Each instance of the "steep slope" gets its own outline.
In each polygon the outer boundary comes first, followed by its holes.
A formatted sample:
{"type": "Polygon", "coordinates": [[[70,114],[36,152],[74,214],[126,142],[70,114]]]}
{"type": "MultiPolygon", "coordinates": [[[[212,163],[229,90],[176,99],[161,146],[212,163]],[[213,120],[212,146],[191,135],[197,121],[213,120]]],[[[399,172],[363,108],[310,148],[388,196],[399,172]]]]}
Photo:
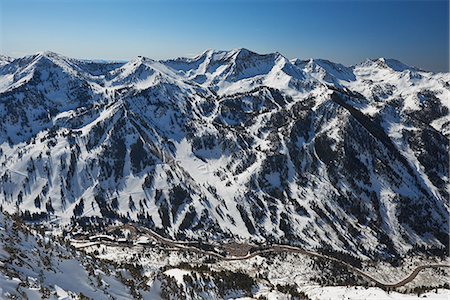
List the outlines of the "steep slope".
{"type": "Polygon", "coordinates": [[[139,281],[145,278],[140,269],[127,264],[112,264],[80,253],[69,247],[65,240],[57,239],[48,232],[37,232],[28,228],[22,224],[20,220],[9,217],[0,211],[0,298],[5,299],[85,299],[130,299],[143,296],[148,298],[148,288],[139,281]]]}
{"type": "Polygon", "coordinates": [[[15,79],[0,95],[5,120],[2,124],[0,187],[2,205],[9,211],[19,211],[24,219],[68,225],[82,225],[134,221],[143,223],[164,235],[180,239],[196,239],[200,238],[290,242],[306,248],[330,248],[373,258],[395,257],[425,246],[448,251],[448,145],[443,124],[448,124],[448,74],[425,73],[391,61],[366,63],[350,68],[320,60],[292,63],[278,53],[260,55],[245,49],[228,51],[208,51],[191,59],[184,58],[159,62],[141,57],[123,65],[86,68],[84,64],[52,54],[42,54],[13,61],[1,69],[3,78],[12,75],[15,79]],[[374,86],[394,84],[393,93],[384,99],[374,86]],[[421,79],[414,79],[411,72],[420,74],[421,79]]]}
{"type": "Polygon", "coordinates": [[[97,102],[108,102],[108,97],[100,86],[95,82],[97,78],[85,72],[75,64],[79,61],[69,59],[51,52],[44,52],[14,60],[0,69],[0,87],[2,87],[0,97],[0,116],[3,121],[0,125],[0,142],[14,144],[28,140],[40,131],[52,127],[52,122],[61,111],[67,114],[72,110],[84,110],[91,107],[97,102]]]}

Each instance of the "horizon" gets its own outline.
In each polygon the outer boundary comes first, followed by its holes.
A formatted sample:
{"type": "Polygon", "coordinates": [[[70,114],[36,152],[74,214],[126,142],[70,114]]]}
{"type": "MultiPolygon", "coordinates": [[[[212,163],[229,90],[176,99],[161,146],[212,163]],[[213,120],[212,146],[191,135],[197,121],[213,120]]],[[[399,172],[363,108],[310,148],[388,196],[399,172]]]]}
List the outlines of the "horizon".
{"type": "Polygon", "coordinates": [[[195,56],[207,49],[227,49],[246,48],[258,53],[268,53],[279,52],[289,59],[297,58],[305,60],[310,58],[323,59],[349,66],[354,65],[367,59],[388,58],[399,60],[407,65],[434,72],[449,72],[449,2],[441,0],[428,1],[416,0],[381,1],[362,0],[358,1],[333,0],[311,1],[306,0],[266,1],[249,0],[240,2],[234,0],[226,1],[186,1],[132,0],[128,1],[80,0],[0,0],[0,53],[13,57],[20,57],[45,50],[50,50],[69,57],[91,60],[128,61],[138,56],[143,56],[158,60],[195,56]]]}

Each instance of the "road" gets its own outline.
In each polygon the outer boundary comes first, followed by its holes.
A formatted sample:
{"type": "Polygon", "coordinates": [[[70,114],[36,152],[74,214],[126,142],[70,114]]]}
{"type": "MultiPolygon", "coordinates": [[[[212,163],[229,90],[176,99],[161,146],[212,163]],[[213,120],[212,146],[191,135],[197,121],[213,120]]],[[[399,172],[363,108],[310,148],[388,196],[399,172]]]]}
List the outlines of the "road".
{"type": "MultiPolygon", "coordinates": [[[[170,240],[162,236],[150,229],[138,226],[138,231],[146,233],[162,244],[173,248],[169,250],[176,250],[180,251],[185,250],[195,252],[200,254],[212,256],[224,261],[235,261],[246,260],[265,253],[281,253],[285,252],[302,254],[307,256],[320,258],[335,262],[343,266],[373,283],[377,286],[385,288],[396,288],[404,286],[416,278],[416,277],[422,270],[430,268],[450,268],[450,265],[442,264],[432,264],[417,266],[410,274],[400,281],[392,283],[388,283],[382,282],[375,278],[371,275],[352,265],[346,262],[333,257],[310,251],[294,246],[275,244],[268,246],[266,249],[258,250],[243,256],[225,256],[219,253],[202,249],[194,246],[189,245],[190,242],[170,240]]],[[[131,242],[127,244],[110,241],[101,243],[113,246],[131,247],[135,246],[131,242]]],[[[212,244],[204,243],[206,246],[215,247],[212,244]]],[[[93,243],[86,245],[90,247],[93,243]]]]}

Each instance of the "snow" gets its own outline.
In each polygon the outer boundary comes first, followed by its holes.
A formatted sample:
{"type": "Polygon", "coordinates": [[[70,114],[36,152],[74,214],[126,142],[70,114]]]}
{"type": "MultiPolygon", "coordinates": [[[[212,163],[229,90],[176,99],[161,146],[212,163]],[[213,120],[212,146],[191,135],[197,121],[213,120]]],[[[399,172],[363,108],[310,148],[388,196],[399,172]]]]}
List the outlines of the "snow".
{"type": "Polygon", "coordinates": [[[188,275],[192,272],[189,271],[175,268],[174,269],[170,269],[164,272],[164,274],[165,274],[174,278],[175,278],[178,283],[183,284],[184,280],[183,281],[183,276],[188,275]]]}
{"type": "Polygon", "coordinates": [[[146,244],[150,242],[150,239],[148,237],[144,236],[139,236],[135,243],[138,244],[146,244]]]}
{"type": "Polygon", "coordinates": [[[307,287],[302,289],[312,300],[332,300],[336,299],[355,300],[363,299],[368,300],[379,300],[383,299],[390,300],[405,300],[422,299],[442,300],[450,298],[450,290],[438,289],[438,293],[432,292],[428,292],[420,295],[420,296],[408,294],[403,294],[396,292],[390,292],[388,293],[379,288],[372,287],[368,288],[356,287],[307,287]]]}
{"type": "MultiPolygon", "coordinates": [[[[193,179],[196,184],[205,185],[207,184],[216,187],[217,191],[221,197],[227,204],[234,216],[238,215],[239,213],[235,205],[233,200],[237,193],[239,187],[231,186],[227,186],[225,182],[218,177],[214,175],[214,171],[226,164],[227,160],[224,158],[220,157],[216,159],[209,160],[207,164],[193,155],[190,144],[184,138],[176,147],[176,161],[184,170],[188,170],[193,179]]],[[[245,224],[240,219],[238,223],[232,227],[232,231],[239,233],[244,236],[248,234],[245,228],[245,224]]],[[[198,206],[198,211],[201,211],[202,206],[198,206]]]]}
{"type": "Polygon", "coordinates": [[[0,260],[5,263],[0,269],[0,298],[22,298],[25,294],[31,299],[41,299],[45,296],[41,292],[46,289],[59,299],[77,299],[81,293],[86,296],[95,299],[131,299],[128,287],[124,285],[113,267],[98,260],[94,260],[87,256],[63,245],[54,236],[46,245],[45,238],[35,231],[18,226],[13,226],[11,218],[0,213],[0,224],[7,230],[0,232],[0,260]],[[99,279],[106,284],[98,286],[99,279]],[[106,271],[104,272],[98,269],[100,268],[106,271]],[[91,269],[96,271],[91,273],[91,269]]]}
{"type": "Polygon", "coordinates": [[[70,299],[69,296],[69,295],[65,290],[61,288],[57,285],[55,283],[55,290],[59,300],[63,300],[70,299]]]}
{"type": "Polygon", "coordinates": [[[161,283],[160,281],[156,279],[155,282],[154,280],[150,289],[150,292],[146,295],[145,299],[154,300],[162,299],[161,294],[161,283]]]}
{"type": "MultiPolygon", "coordinates": [[[[433,196],[442,200],[439,189],[432,183],[414,152],[405,143],[404,132],[423,130],[419,126],[407,124],[405,115],[420,110],[425,100],[416,95],[424,89],[434,94],[443,107],[450,108],[449,75],[425,72],[391,59],[368,60],[356,66],[348,67],[321,59],[289,61],[279,53],[259,55],[244,48],[228,51],[208,50],[196,57],[157,62],[143,56],[108,71],[87,72],[79,61],[48,52],[20,59],[21,63],[0,57],[0,93],[10,91],[19,105],[9,112],[5,103],[0,103],[0,114],[8,128],[0,132],[1,161],[0,176],[7,179],[1,185],[1,205],[8,211],[43,212],[47,199],[52,199],[55,213],[48,222],[56,234],[69,224],[75,207],[84,198],[83,217],[100,216],[100,209],[93,197],[101,190],[109,202],[113,197],[119,200],[117,212],[134,220],[141,211],[151,217],[156,227],[162,228],[161,201],[170,198],[173,187],[178,185],[188,190],[192,202],[183,204],[176,214],[172,212],[166,234],[176,236],[188,210],[195,209],[197,219],[204,215],[214,227],[199,231],[185,230],[186,238],[213,237],[217,227],[235,240],[265,240],[261,232],[279,237],[286,235],[279,228],[281,213],[287,213],[294,233],[304,237],[304,248],[330,243],[337,249],[359,254],[354,238],[338,223],[343,220],[361,230],[364,248],[378,250],[379,240],[371,228],[359,226],[358,220],[332,201],[334,195],[352,191],[348,182],[330,183],[327,163],[316,159],[315,138],[320,135],[327,136],[331,151],[338,151],[350,113],[330,101],[330,85],[362,94],[365,99],[354,99],[348,102],[368,117],[381,119],[381,126],[433,196]],[[121,176],[103,176],[100,166],[104,158],[114,162],[117,157],[107,157],[106,152],[114,147],[117,138],[122,138],[126,148],[121,176]],[[298,137],[294,146],[302,160],[296,165],[289,149],[290,129],[304,114],[314,115],[313,124],[302,124],[298,127],[308,133],[298,137]],[[152,162],[138,170],[133,169],[130,147],[138,140],[143,141],[143,148],[152,162]],[[293,204],[269,195],[264,185],[281,188],[285,182],[288,188],[281,193],[304,208],[308,216],[294,214],[293,204]],[[268,157],[282,154],[287,160],[285,181],[277,168],[262,172],[268,157]],[[227,98],[236,100],[238,111],[250,117],[247,124],[235,116],[221,116],[227,98]],[[195,138],[210,135],[215,138],[212,147],[194,150],[195,138]],[[78,91],[81,86],[87,87],[89,96],[86,102],[78,102],[70,87],[78,91]],[[337,226],[336,230],[317,215],[310,203],[315,203],[337,226]],[[244,212],[257,228],[255,235],[249,232],[237,204],[243,205],[244,212]],[[280,90],[290,103],[277,102],[266,87],[280,90]],[[272,117],[285,112],[280,118],[293,121],[273,130],[272,117]],[[44,98],[35,99],[24,93],[14,93],[21,87],[42,93],[44,98]],[[77,152],[73,178],[65,183],[72,154],[77,152]],[[259,199],[264,199],[260,220],[252,214],[259,199]],[[132,211],[127,203],[132,195],[134,202],[145,201],[145,205],[132,211]],[[252,153],[255,160],[237,172],[240,163],[252,153]],[[295,106],[306,102],[313,97],[311,107],[294,111],[295,106]],[[336,234],[341,234],[353,248],[346,250],[336,234]],[[39,196],[43,197],[42,208],[35,207],[34,200],[39,196]],[[24,190],[23,203],[15,205],[20,190],[24,190]],[[211,111],[206,114],[200,104],[211,104],[211,111]],[[267,104],[254,104],[255,98],[267,100],[267,104]],[[146,175],[151,177],[150,187],[144,187],[146,175]],[[299,185],[300,176],[308,174],[306,182],[299,185]],[[386,113],[390,106],[395,106],[396,112],[386,113]],[[14,122],[10,116],[26,116],[14,122]],[[87,146],[90,140],[97,143],[92,149],[87,146]],[[246,194],[252,184],[252,195],[246,194]],[[154,199],[158,190],[161,199],[154,199]],[[401,105],[393,103],[403,98],[401,105]]],[[[253,276],[260,275],[255,296],[264,296],[270,299],[283,299],[285,295],[272,289],[277,284],[295,284],[312,299],[417,299],[415,294],[388,293],[378,288],[317,286],[312,278],[327,270],[315,270],[312,257],[289,254],[270,257],[256,256],[244,261],[206,263],[205,258],[184,249],[166,249],[147,236],[139,236],[131,247],[116,247],[100,240],[115,240],[108,234],[94,234],[86,241],[70,240],[75,249],[67,249],[51,236],[51,228],[43,237],[35,232],[26,237],[12,232],[11,225],[2,216],[0,230],[0,297],[12,297],[19,291],[30,298],[41,298],[40,286],[48,288],[57,299],[71,299],[81,293],[95,299],[128,299],[134,296],[121,278],[134,280],[126,270],[99,263],[111,260],[118,263],[138,262],[143,268],[148,286],[141,294],[144,299],[159,299],[164,285],[158,276],[162,272],[186,288],[183,277],[195,271],[181,268],[181,262],[205,263],[214,270],[246,271],[253,276]],[[48,246],[52,246],[52,256],[46,257],[48,246]],[[93,259],[79,251],[84,251],[98,257],[93,259]],[[48,269],[42,267],[47,258],[50,262],[48,269]],[[12,260],[16,252],[22,261],[12,260]]],[[[386,179],[370,171],[369,190],[379,196],[383,230],[391,237],[397,250],[404,254],[411,247],[401,235],[407,234],[411,241],[431,245],[438,243],[432,234],[419,235],[398,222],[396,195],[412,195],[421,193],[407,175],[397,188],[386,179]]],[[[432,258],[416,257],[397,268],[381,262],[374,265],[363,263],[363,270],[384,283],[402,280],[416,265],[434,262],[432,258]]],[[[446,281],[447,271],[427,270],[421,272],[404,290],[422,285],[436,286],[446,281]]],[[[449,290],[440,289],[420,295],[429,299],[449,299],[449,290]]],[[[444,132],[449,120],[448,115],[429,121],[436,130],[444,132]]],[[[357,158],[370,166],[372,156],[358,148],[357,158]]],[[[406,169],[394,162],[391,167],[399,174],[406,169]]],[[[133,237],[130,230],[122,230],[128,239],[133,237]]],[[[363,194],[362,205],[367,204],[363,194]]]]}
{"type": "Polygon", "coordinates": [[[111,241],[115,240],[115,238],[109,235],[108,235],[100,234],[102,235],[98,235],[90,236],[89,239],[91,240],[102,239],[113,240],[111,241]]]}
{"type": "MultiPolygon", "coordinates": [[[[273,287],[277,285],[296,285],[300,291],[304,292],[313,299],[418,299],[415,294],[403,294],[399,292],[392,292],[388,293],[378,288],[371,287],[367,288],[358,286],[354,287],[346,286],[325,287],[317,285],[311,278],[326,274],[326,270],[314,268],[312,258],[304,255],[288,253],[284,255],[278,255],[266,257],[256,256],[247,260],[233,261],[218,261],[214,263],[205,263],[206,256],[194,253],[165,250],[160,248],[120,247],[101,247],[99,252],[106,252],[100,256],[120,263],[128,261],[138,253],[141,258],[139,262],[151,277],[155,276],[154,280],[149,281],[150,293],[154,297],[160,293],[161,283],[156,276],[159,266],[167,266],[163,274],[175,279],[179,286],[188,287],[183,279],[184,275],[198,276],[195,271],[183,269],[177,266],[182,262],[207,266],[208,270],[217,271],[228,270],[232,272],[238,271],[247,273],[253,277],[268,278],[258,281],[258,287],[254,292],[253,298],[264,296],[270,299],[286,299],[287,296],[277,291],[273,287]]],[[[372,266],[362,266],[365,272],[385,282],[395,282],[403,278],[418,264],[439,263],[424,257],[411,257],[407,264],[400,267],[393,267],[388,264],[376,264],[372,266]]],[[[419,279],[412,281],[408,288],[419,287],[423,285],[437,286],[448,281],[446,275],[438,276],[439,271],[430,269],[432,272],[419,279]]],[[[437,294],[432,290],[422,295],[435,299],[446,299],[449,293],[447,289],[439,289],[437,294]]],[[[92,253],[98,247],[86,248],[87,253],[92,253]]]]}
{"type": "MultiPolygon", "coordinates": [[[[183,203],[177,213],[170,216],[166,234],[175,237],[189,209],[195,209],[197,219],[205,214],[209,222],[237,240],[264,240],[264,234],[273,233],[276,238],[285,236],[279,227],[281,213],[287,214],[296,234],[305,236],[304,247],[314,247],[325,241],[338,240],[339,233],[353,245],[354,239],[341,224],[336,224],[337,234],[329,224],[323,223],[311,207],[313,202],[326,211],[325,202],[330,205],[330,213],[354,226],[364,233],[364,246],[373,251],[380,242],[373,230],[360,225],[357,220],[333,201],[335,195],[352,192],[349,183],[342,180],[332,183],[325,162],[320,161],[315,147],[317,136],[328,136],[331,150],[338,150],[346,136],[342,126],[349,123],[350,113],[330,100],[331,85],[363,94],[365,98],[348,100],[350,104],[372,119],[379,118],[384,130],[411,166],[425,189],[437,200],[443,200],[442,191],[432,183],[414,152],[408,147],[403,131],[422,131],[424,127],[408,124],[407,117],[420,109],[423,100],[416,96],[419,91],[428,90],[436,95],[443,107],[450,108],[449,74],[425,72],[390,59],[368,60],[351,68],[321,59],[289,61],[279,53],[260,55],[243,48],[229,51],[208,50],[196,57],[162,61],[141,57],[103,72],[88,72],[80,61],[47,52],[11,61],[0,69],[0,91],[12,91],[17,104],[12,113],[0,102],[0,117],[4,119],[5,129],[0,126],[0,177],[6,178],[0,189],[0,200],[6,211],[46,212],[45,205],[50,198],[56,213],[47,221],[56,227],[70,224],[74,208],[84,199],[83,217],[101,216],[101,210],[94,198],[101,191],[107,200],[118,198],[117,212],[135,221],[141,210],[137,203],[144,201],[142,211],[151,217],[156,227],[162,228],[161,203],[155,199],[157,191],[167,200],[174,186],[179,185],[189,192],[191,203],[183,203]],[[139,171],[132,170],[131,147],[139,138],[150,162],[139,171]],[[286,157],[286,181],[278,170],[263,171],[268,156],[282,155],[286,157]],[[111,174],[116,158],[111,156],[118,140],[123,138],[126,150],[121,174],[111,174]],[[270,196],[262,182],[272,187],[283,188],[282,194],[303,207],[310,216],[302,216],[295,212],[293,203],[270,196]],[[297,121],[304,121],[294,147],[298,156],[291,156],[289,146],[291,130],[297,121]],[[210,134],[215,139],[212,147],[193,150],[194,140],[210,134]],[[77,94],[71,94],[70,85],[87,88],[89,99],[82,103],[77,94]],[[249,232],[237,205],[241,205],[251,222],[258,227],[254,235],[249,232]],[[75,145],[79,147],[72,178],[65,182],[73,153],[77,153],[75,145]],[[273,118],[278,114],[288,122],[273,131],[273,118]],[[279,90],[287,98],[278,103],[267,87],[279,90]],[[221,113],[234,108],[225,104],[230,99],[236,102],[237,114],[229,116],[221,113]],[[256,201],[268,198],[259,210],[263,216],[259,219],[254,216],[256,201]],[[33,94],[18,92],[18,87],[42,93],[42,98],[33,98],[33,94]],[[23,202],[16,205],[19,191],[23,191],[23,202]],[[311,107],[295,109],[311,99],[311,107]],[[35,198],[42,197],[41,208],[35,206],[35,198]],[[131,196],[137,209],[130,209],[128,203],[131,196]],[[254,158],[248,165],[244,163],[252,154],[254,158]],[[202,105],[211,105],[207,114],[202,105]],[[390,107],[395,107],[395,112],[385,113],[390,107]],[[36,171],[28,171],[32,161],[36,171]],[[301,160],[298,166],[293,163],[295,159],[301,160]],[[242,112],[248,122],[238,116],[242,112]],[[111,169],[101,168],[108,163],[111,169]],[[146,177],[151,179],[145,188],[146,177]],[[246,194],[250,189],[253,193],[250,197],[246,194]],[[405,101],[395,104],[400,97],[405,101]],[[15,115],[24,117],[11,120],[15,115]]],[[[385,231],[392,234],[398,250],[407,251],[411,245],[401,236],[406,232],[413,243],[440,245],[432,235],[419,235],[397,222],[397,205],[392,200],[397,195],[420,197],[422,193],[411,176],[403,174],[398,188],[371,169],[369,184],[356,183],[367,193],[374,192],[381,200],[385,231]]],[[[450,118],[446,115],[430,122],[435,129],[444,131],[450,118]]],[[[202,231],[185,230],[186,238],[198,238],[204,233],[220,239],[209,229],[202,231]]],[[[358,148],[359,159],[373,169],[370,152],[358,148]]],[[[390,165],[399,174],[406,173],[403,165],[394,162],[390,165]]],[[[443,204],[432,213],[448,213],[448,207],[443,204]]],[[[359,199],[365,206],[369,200],[365,195],[353,195],[359,199]]],[[[339,241],[332,245],[341,251],[345,245],[339,241]]],[[[433,200],[427,198],[424,205],[434,207],[433,200]]],[[[98,244],[78,243],[80,248],[98,244]]]]}

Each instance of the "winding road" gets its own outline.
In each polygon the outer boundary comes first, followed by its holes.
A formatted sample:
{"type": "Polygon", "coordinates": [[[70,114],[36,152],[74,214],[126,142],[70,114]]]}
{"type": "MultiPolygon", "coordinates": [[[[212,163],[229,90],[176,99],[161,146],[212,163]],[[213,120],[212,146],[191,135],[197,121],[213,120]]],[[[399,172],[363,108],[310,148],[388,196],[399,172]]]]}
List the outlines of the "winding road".
{"type": "MultiPolygon", "coordinates": [[[[194,246],[189,246],[190,242],[170,240],[162,236],[150,229],[139,226],[137,230],[141,232],[145,232],[160,243],[173,248],[168,250],[180,251],[186,250],[206,255],[212,256],[224,261],[233,261],[246,260],[265,253],[283,253],[281,252],[298,253],[307,256],[321,258],[332,261],[344,266],[355,273],[374,283],[377,286],[385,288],[396,288],[404,286],[416,278],[417,276],[422,270],[430,268],[450,268],[450,265],[442,264],[430,264],[417,266],[410,274],[400,281],[393,283],[388,283],[382,282],[371,275],[352,265],[346,262],[330,256],[310,251],[297,247],[285,245],[274,244],[265,249],[257,250],[244,256],[225,256],[219,253],[202,249],[194,246]]],[[[132,247],[136,246],[132,242],[126,243],[122,243],[111,241],[100,242],[112,246],[132,247]]],[[[81,246],[77,248],[89,247],[97,243],[91,243],[85,246],[81,246]]],[[[214,247],[214,245],[205,243],[205,245],[214,247]]]]}

